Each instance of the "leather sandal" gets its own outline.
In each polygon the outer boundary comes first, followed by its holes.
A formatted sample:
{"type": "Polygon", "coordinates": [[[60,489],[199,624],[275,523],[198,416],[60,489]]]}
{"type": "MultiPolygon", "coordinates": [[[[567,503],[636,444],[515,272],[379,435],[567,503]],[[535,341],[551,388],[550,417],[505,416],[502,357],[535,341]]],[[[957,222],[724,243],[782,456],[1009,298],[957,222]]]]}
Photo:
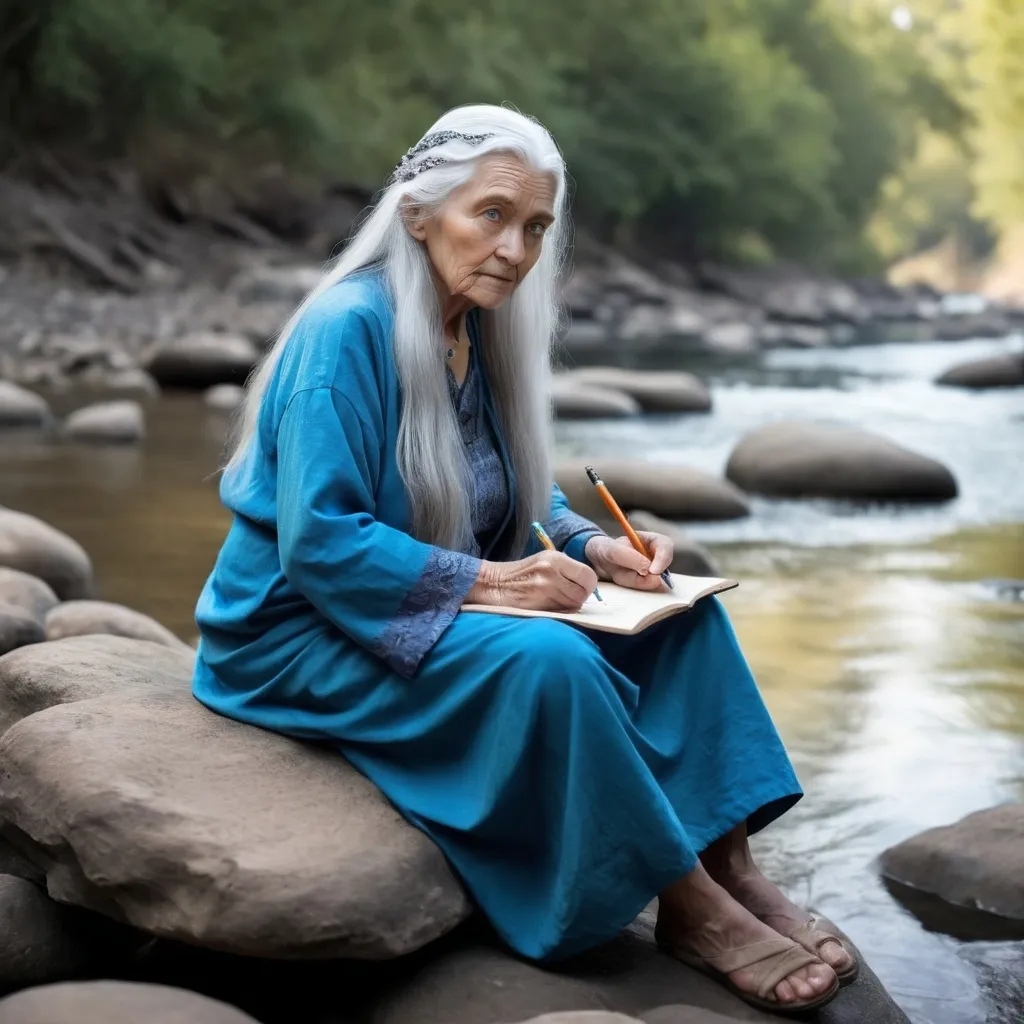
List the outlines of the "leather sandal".
{"type": "Polygon", "coordinates": [[[852,960],[852,965],[841,972],[834,968],[840,986],[845,986],[855,981],[859,973],[859,961],[855,954],[847,948],[839,937],[819,927],[821,921],[812,915],[808,921],[788,933],[786,937],[792,940],[809,952],[821,959],[820,950],[823,945],[828,942],[836,942],[845,950],[852,960]]]}
{"type": "Polygon", "coordinates": [[[779,936],[766,939],[710,957],[702,957],[688,952],[673,943],[659,940],[659,944],[678,960],[719,982],[737,997],[751,1006],[778,1014],[798,1014],[819,1008],[832,1000],[839,990],[838,980],[825,992],[809,1000],[801,1001],[781,1002],[773,996],[775,986],[803,967],[822,963],[819,958],[791,940],[779,936]],[[758,965],[754,978],[754,991],[750,992],[737,986],[728,976],[731,972],[758,965]]]}

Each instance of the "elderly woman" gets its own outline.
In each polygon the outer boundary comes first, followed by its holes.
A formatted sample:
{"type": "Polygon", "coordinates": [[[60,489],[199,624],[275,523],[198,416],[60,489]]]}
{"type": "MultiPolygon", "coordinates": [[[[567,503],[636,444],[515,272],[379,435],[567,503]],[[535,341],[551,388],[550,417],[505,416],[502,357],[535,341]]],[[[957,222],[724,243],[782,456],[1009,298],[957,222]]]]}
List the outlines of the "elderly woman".
{"type": "Polygon", "coordinates": [[[504,108],[471,105],[448,112],[404,157],[377,205],[322,282],[302,304],[251,380],[235,450],[223,476],[220,494],[235,518],[196,609],[201,638],[194,688],[197,698],[220,714],[297,737],[330,742],[438,845],[504,941],[530,959],[565,957],[610,939],[659,894],[657,938],[667,952],[710,974],[755,1005],[785,1012],[820,1006],[857,970],[851,953],[768,882],[754,865],[746,840],[799,800],[799,785],[720,604],[713,598],[634,637],[586,632],[556,620],[459,611],[467,603],[574,612],[602,579],[641,589],[656,588],[673,555],[668,539],[648,534],[649,559],[572,512],[550,476],[549,352],[557,325],[558,273],[569,233],[563,160],[551,136],[537,122],[504,108]],[[558,551],[538,550],[529,527],[542,519],[558,551]]]}

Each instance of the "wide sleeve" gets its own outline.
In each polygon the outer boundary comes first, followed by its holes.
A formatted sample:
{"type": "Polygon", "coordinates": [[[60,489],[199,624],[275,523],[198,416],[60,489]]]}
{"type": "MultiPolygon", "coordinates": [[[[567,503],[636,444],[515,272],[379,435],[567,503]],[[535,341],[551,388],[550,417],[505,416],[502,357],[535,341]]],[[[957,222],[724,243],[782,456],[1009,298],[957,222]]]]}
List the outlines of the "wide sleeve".
{"type": "MultiPolygon", "coordinates": [[[[549,517],[542,524],[546,532],[556,547],[578,561],[586,563],[585,548],[588,541],[596,535],[603,535],[604,531],[594,523],[572,511],[565,495],[557,484],[553,484],[549,517]]],[[[539,543],[532,539],[527,554],[534,553],[540,549],[539,543]]]]}
{"type": "Polygon", "coordinates": [[[298,390],[289,400],[279,424],[277,443],[277,518],[279,551],[284,575],[332,624],[382,659],[400,675],[411,678],[423,658],[455,616],[479,573],[480,563],[476,558],[421,542],[406,533],[375,520],[374,511],[381,456],[381,438],[347,396],[330,385],[298,390]]]}

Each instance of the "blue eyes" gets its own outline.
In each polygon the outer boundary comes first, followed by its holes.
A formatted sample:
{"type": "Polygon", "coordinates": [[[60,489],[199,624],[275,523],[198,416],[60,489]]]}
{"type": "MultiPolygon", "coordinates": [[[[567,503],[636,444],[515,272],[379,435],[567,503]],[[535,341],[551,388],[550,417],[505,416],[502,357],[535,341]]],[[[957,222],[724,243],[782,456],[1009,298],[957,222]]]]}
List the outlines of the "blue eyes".
{"type": "MultiPolygon", "coordinates": [[[[546,226],[539,222],[533,222],[527,226],[528,232],[537,237],[542,236],[546,230],[546,226]]],[[[501,213],[497,208],[492,208],[484,211],[483,216],[494,224],[501,220],[501,213]]]]}

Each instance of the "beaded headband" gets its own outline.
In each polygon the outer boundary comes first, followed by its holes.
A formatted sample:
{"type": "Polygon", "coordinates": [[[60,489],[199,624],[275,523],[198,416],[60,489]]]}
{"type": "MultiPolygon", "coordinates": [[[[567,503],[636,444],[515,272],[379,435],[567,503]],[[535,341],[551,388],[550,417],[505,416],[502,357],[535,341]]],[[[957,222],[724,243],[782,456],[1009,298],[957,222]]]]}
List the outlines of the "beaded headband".
{"type": "Polygon", "coordinates": [[[396,182],[408,182],[420,173],[448,162],[448,158],[438,155],[430,156],[414,164],[413,159],[423,152],[455,140],[463,141],[475,146],[492,137],[495,133],[473,134],[464,134],[450,129],[427,134],[421,141],[407,151],[395,169],[393,177],[396,182]]]}

